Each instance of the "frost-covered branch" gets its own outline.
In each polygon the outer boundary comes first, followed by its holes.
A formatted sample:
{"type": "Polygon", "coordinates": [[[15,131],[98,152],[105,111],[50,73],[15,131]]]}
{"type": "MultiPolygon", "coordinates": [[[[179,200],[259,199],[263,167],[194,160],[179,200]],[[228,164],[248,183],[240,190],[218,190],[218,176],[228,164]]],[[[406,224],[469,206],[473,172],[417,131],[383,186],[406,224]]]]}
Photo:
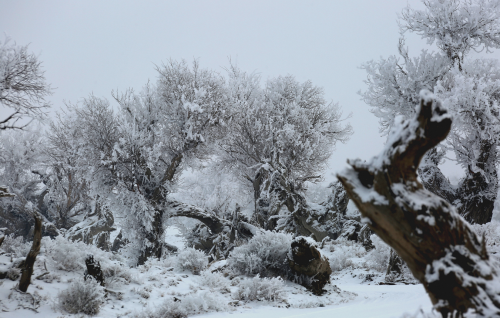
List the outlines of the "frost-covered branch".
{"type": "Polygon", "coordinates": [[[487,53],[493,48],[500,48],[500,1],[496,0],[478,0],[474,1],[464,0],[424,0],[425,11],[412,9],[408,6],[402,13],[401,17],[402,21],[400,27],[403,32],[410,31],[425,37],[430,45],[435,41],[437,45],[447,56],[451,60],[456,61],[460,64],[465,56],[471,49],[480,50],[486,49],[487,53]]]}
{"type": "Polygon", "coordinates": [[[26,117],[39,117],[45,115],[45,110],[50,104],[44,99],[52,93],[52,88],[46,83],[41,63],[35,55],[27,51],[28,46],[18,46],[14,43],[9,43],[10,39],[7,37],[4,42],[0,42],[0,105],[3,113],[8,115],[0,119],[0,130],[13,129],[21,129],[25,128],[27,124],[19,124],[18,122],[26,117]]]}
{"type": "Polygon", "coordinates": [[[368,162],[357,160],[349,162],[352,167],[339,174],[339,179],[373,231],[387,243],[392,246],[406,263],[416,278],[423,284],[436,308],[445,317],[452,313],[461,315],[469,310],[474,310],[482,317],[498,316],[500,312],[500,293],[498,269],[493,266],[485,247],[484,239],[480,240],[469,225],[457,212],[454,206],[425,189],[417,180],[417,169],[424,154],[445,139],[451,127],[451,117],[431,93],[422,92],[420,105],[417,109],[417,116],[410,120],[403,121],[392,130],[383,152],[368,162]]]}

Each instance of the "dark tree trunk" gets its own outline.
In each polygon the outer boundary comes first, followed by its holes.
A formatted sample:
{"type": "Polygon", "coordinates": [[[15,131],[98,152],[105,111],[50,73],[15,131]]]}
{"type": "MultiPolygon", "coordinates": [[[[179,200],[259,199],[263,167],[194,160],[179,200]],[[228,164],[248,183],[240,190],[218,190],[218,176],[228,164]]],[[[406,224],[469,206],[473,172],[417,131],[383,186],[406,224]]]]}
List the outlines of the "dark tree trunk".
{"type": "Polygon", "coordinates": [[[138,261],[138,265],[142,265],[146,262],[149,257],[154,257],[160,259],[162,255],[163,249],[163,235],[164,231],[163,224],[163,210],[156,210],[152,226],[153,226],[153,230],[146,233],[146,239],[148,242],[149,246],[145,247],[139,257],[138,261]]]}
{"type": "MultiPolygon", "coordinates": [[[[147,198],[154,206],[159,207],[166,202],[166,196],[167,192],[163,185],[167,181],[172,182],[177,171],[183,159],[183,153],[179,153],[171,161],[162,178],[159,186],[150,186],[151,171],[148,167],[146,170],[143,188],[147,198]]],[[[164,213],[162,208],[157,208],[152,223],[152,231],[146,231],[146,238],[148,245],[142,251],[138,260],[138,265],[143,265],[149,257],[161,258],[164,244],[163,239],[164,228],[163,227],[163,217],[164,213]]],[[[197,146],[198,142],[186,144],[184,150],[186,151],[197,146]]]]}
{"type": "Polygon", "coordinates": [[[33,273],[33,267],[37,256],[40,250],[42,233],[42,220],[40,215],[36,214],[34,215],[35,221],[35,225],[33,243],[31,248],[27,256],[20,280],[19,288],[22,292],[26,292],[31,282],[31,277],[33,273]]]}
{"type": "Polygon", "coordinates": [[[451,204],[425,189],[417,180],[416,172],[423,155],[446,137],[451,127],[451,118],[438,102],[427,94],[423,95],[417,117],[402,124],[394,130],[382,153],[367,163],[360,160],[350,162],[352,169],[345,170],[338,177],[374,232],[397,252],[406,263],[413,274],[424,286],[437,310],[445,317],[452,315],[461,316],[469,310],[475,311],[483,317],[500,316],[500,293],[493,287],[500,279],[498,270],[489,259],[484,240],[480,241],[468,223],[463,220],[451,204]]]}
{"type": "Polygon", "coordinates": [[[463,202],[459,208],[459,213],[469,222],[473,224],[485,224],[491,221],[493,213],[494,203],[496,199],[498,188],[498,179],[495,160],[497,156],[496,146],[488,140],[482,140],[480,144],[480,153],[475,166],[483,171],[474,172],[469,166],[466,176],[459,186],[458,193],[463,202]],[[487,175],[488,179],[484,176],[487,175]]]}

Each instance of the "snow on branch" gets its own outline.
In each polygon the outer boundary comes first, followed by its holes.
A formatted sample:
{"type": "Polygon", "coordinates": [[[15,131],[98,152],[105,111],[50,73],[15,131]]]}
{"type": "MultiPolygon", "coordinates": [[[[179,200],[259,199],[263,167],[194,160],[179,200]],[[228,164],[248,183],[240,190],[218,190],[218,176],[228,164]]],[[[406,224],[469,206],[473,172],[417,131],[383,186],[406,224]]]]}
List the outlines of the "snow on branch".
{"type": "Polygon", "coordinates": [[[422,91],[420,104],[413,119],[399,122],[392,130],[382,153],[368,162],[357,160],[349,162],[352,168],[347,169],[337,176],[373,231],[396,251],[407,264],[413,274],[425,287],[436,309],[445,317],[451,314],[460,316],[470,310],[475,311],[482,317],[500,316],[500,288],[498,270],[493,266],[485,247],[484,240],[480,240],[473,231],[470,225],[458,214],[454,206],[443,199],[424,189],[417,179],[417,169],[424,154],[446,138],[452,123],[451,117],[431,93],[427,91],[422,91]]]}

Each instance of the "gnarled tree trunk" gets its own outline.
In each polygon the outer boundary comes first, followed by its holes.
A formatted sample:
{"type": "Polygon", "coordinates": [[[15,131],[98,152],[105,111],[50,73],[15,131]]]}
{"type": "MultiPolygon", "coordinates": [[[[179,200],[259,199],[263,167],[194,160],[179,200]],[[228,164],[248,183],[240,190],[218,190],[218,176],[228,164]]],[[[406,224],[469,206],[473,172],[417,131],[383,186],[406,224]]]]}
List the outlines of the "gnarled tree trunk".
{"type": "Polygon", "coordinates": [[[475,164],[480,171],[475,171],[469,166],[465,177],[462,181],[457,192],[458,196],[462,199],[462,203],[458,210],[461,215],[469,222],[474,224],[485,224],[491,221],[493,213],[494,205],[497,196],[498,188],[498,179],[496,167],[497,149],[495,144],[488,140],[481,140],[479,148],[480,152],[475,164]]]}
{"type": "Polygon", "coordinates": [[[426,190],[417,180],[416,171],[424,154],[435,146],[447,136],[451,126],[451,118],[429,92],[423,92],[421,102],[416,117],[397,126],[392,130],[385,148],[381,154],[367,163],[360,160],[350,162],[352,167],[339,174],[339,179],[373,231],[396,251],[406,263],[413,274],[424,286],[437,310],[445,317],[454,314],[461,316],[469,310],[474,310],[483,317],[500,316],[500,292],[494,286],[500,279],[498,271],[490,260],[483,241],[481,242],[468,224],[450,203],[426,190]]]}

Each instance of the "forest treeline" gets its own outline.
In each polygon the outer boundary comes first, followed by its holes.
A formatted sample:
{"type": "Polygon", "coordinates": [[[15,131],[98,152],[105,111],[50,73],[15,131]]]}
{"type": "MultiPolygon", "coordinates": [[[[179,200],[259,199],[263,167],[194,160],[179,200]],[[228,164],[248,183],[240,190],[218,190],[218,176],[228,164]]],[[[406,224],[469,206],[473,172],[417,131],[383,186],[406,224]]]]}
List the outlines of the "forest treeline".
{"type": "MultiPolygon", "coordinates": [[[[0,225],[6,235],[33,238],[36,220],[42,220],[42,236],[59,236],[97,246],[108,251],[127,251],[139,265],[177,249],[164,240],[165,225],[180,216],[197,222],[184,221],[188,243],[207,253],[212,260],[227,259],[234,248],[243,245],[259,233],[270,231],[289,233],[294,237],[309,237],[319,243],[342,239],[360,242],[368,249],[373,248],[370,235],[385,230],[371,214],[371,222],[347,211],[349,197],[353,198],[363,216],[386,203],[383,198],[399,193],[394,184],[410,182],[420,185],[444,202],[446,212],[453,206],[452,220],[465,221],[462,231],[469,231],[467,223],[484,224],[491,222],[498,191],[498,172],[500,133],[500,65],[496,59],[476,58],[472,51],[490,52],[500,47],[500,2],[495,0],[423,0],[424,10],[405,8],[399,18],[400,38],[397,55],[368,62],[361,66],[367,72],[366,89],[359,95],[379,120],[381,133],[387,135],[386,155],[370,166],[352,161],[353,168],[359,175],[350,178],[344,173],[324,191],[329,193],[318,203],[310,192],[321,181],[337,143],[347,143],[353,131],[339,105],[328,100],[322,88],[309,81],[300,82],[290,75],[263,80],[258,74],[245,72],[231,62],[223,74],[201,67],[199,62],[169,61],[156,67],[157,78],[139,90],[113,91],[111,100],[91,95],[75,103],[69,103],[52,119],[47,118],[47,97],[54,91],[46,81],[38,58],[7,38],[0,45],[0,102],[8,114],[0,119],[0,225]],[[403,36],[409,32],[416,33],[438,50],[411,56],[403,36]],[[389,173],[399,162],[387,152],[393,146],[395,154],[415,146],[412,137],[420,144],[411,166],[389,173]],[[451,154],[465,176],[456,184],[452,184],[439,168],[447,154],[451,154]],[[421,140],[429,126],[422,121],[440,122],[449,117],[449,126],[437,141],[421,140]],[[376,183],[383,168],[391,182],[376,183]],[[368,190],[378,183],[381,188],[361,194],[360,184],[368,190]],[[44,124],[26,123],[25,118],[41,119],[44,124]],[[420,129],[412,130],[412,119],[420,129]],[[424,107],[433,114],[422,114],[424,107]],[[411,134],[399,140],[398,135],[411,134]]],[[[490,303],[467,302],[443,305],[440,301],[451,301],[449,296],[431,298],[444,316],[472,308],[481,313],[483,307],[500,307],[497,297],[489,292],[490,303]]],[[[418,279],[423,267],[414,265],[393,237],[382,234],[382,239],[393,247],[390,266],[401,263],[400,254],[418,279]]],[[[411,195],[403,210],[425,214],[425,208],[411,195]]],[[[472,254],[487,260],[487,253],[477,246],[470,250],[472,254]]],[[[411,220],[408,232],[420,230],[411,220]]],[[[449,248],[436,243],[436,252],[449,248]]],[[[464,239],[461,240],[478,240],[472,233],[464,239]]],[[[429,220],[429,234],[436,230],[429,220]]]]}

